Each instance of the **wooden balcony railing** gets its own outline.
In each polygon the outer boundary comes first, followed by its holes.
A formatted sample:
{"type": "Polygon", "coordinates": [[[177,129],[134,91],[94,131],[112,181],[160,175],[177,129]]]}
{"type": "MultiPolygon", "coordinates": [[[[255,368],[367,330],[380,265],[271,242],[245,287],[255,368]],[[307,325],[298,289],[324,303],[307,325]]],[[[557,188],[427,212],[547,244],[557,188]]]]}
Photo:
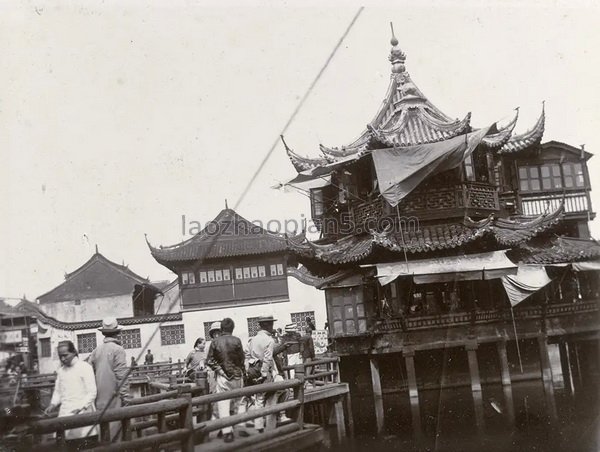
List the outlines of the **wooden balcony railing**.
{"type": "MultiPolygon", "coordinates": [[[[488,184],[473,182],[467,182],[459,185],[435,189],[415,191],[410,194],[400,202],[399,209],[402,215],[420,217],[424,214],[433,215],[437,212],[447,212],[452,210],[473,209],[487,211],[494,211],[499,210],[499,199],[497,187],[488,184]]],[[[370,221],[384,217],[392,218],[397,215],[386,210],[383,198],[378,198],[372,201],[354,206],[351,212],[351,217],[354,225],[361,226],[370,221]]]]}
{"type": "Polygon", "coordinates": [[[546,212],[555,211],[564,199],[564,205],[565,213],[584,213],[591,210],[588,200],[588,194],[584,191],[577,191],[579,192],[563,194],[562,192],[558,193],[548,194],[541,196],[529,196],[522,193],[521,202],[521,210],[523,215],[540,215],[546,212]]]}
{"type": "MultiPolygon", "coordinates": [[[[480,310],[476,311],[412,317],[408,317],[404,319],[398,318],[379,320],[375,326],[375,332],[385,332],[400,331],[405,329],[409,331],[452,327],[471,324],[474,320],[474,324],[481,324],[497,322],[505,319],[506,311],[496,310],[480,310]],[[405,328],[402,327],[405,322],[405,328]]],[[[564,304],[549,304],[546,308],[546,317],[558,317],[590,312],[596,312],[600,310],[599,302],[595,300],[564,304]]],[[[543,309],[540,305],[530,307],[515,307],[514,312],[515,320],[540,319],[543,315],[543,309]]]]}

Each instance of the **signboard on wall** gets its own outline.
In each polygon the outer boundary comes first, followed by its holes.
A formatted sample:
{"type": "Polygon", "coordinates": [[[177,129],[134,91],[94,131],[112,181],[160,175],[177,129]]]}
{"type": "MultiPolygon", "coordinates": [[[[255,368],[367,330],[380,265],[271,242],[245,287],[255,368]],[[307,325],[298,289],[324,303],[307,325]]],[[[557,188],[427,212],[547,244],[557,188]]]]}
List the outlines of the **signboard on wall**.
{"type": "Polygon", "coordinates": [[[315,355],[327,353],[328,335],[327,330],[313,330],[312,333],[312,338],[314,343],[315,355]]]}
{"type": "Polygon", "coordinates": [[[0,331],[0,342],[6,344],[14,344],[19,343],[19,345],[22,341],[22,331],[20,330],[13,330],[9,331],[0,331]]]}

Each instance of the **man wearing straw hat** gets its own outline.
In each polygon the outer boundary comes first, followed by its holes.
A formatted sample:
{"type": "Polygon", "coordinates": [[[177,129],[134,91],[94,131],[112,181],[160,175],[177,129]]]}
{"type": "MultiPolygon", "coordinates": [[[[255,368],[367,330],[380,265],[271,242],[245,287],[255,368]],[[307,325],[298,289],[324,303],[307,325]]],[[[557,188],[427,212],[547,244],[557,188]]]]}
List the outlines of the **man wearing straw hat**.
{"type": "MultiPolygon", "coordinates": [[[[128,369],[125,350],[121,345],[119,337],[121,331],[116,318],[107,316],[102,322],[102,327],[98,329],[104,336],[104,341],[88,356],[88,361],[94,369],[97,388],[96,407],[98,411],[119,408],[127,403],[129,399],[128,369]]],[[[118,435],[120,431],[120,423],[116,421],[110,423],[110,430],[112,441],[118,440],[118,435]]]]}
{"type": "MultiPolygon", "coordinates": [[[[302,338],[299,331],[298,325],[295,323],[290,323],[285,326],[284,333],[281,340],[284,347],[284,352],[286,356],[287,365],[290,366],[297,365],[302,363],[301,348],[301,344],[302,338]]],[[[294,378],[295,374],[295,370],[290,370],[289,373],[290,378],[294,378]]]]}

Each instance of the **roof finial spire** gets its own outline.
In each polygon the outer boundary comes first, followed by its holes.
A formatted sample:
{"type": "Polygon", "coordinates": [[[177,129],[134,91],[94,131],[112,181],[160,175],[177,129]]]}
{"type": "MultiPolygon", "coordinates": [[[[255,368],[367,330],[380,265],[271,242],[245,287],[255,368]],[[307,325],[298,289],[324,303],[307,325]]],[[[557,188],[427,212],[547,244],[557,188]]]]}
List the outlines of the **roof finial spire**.
{"type": "Polygon", "coordinates": [[[99,245],[95,244],[95,253],[98,254],[99,254],[98,246],[99,245]]]}
{"type": "Polygon", "coordinates": [[[400,49],[398,40],[395,36],[394,31],[393,24],[394,23],[390,22],[392,37],[390,42],[392,46],[390,54],[389,59],[392,64],[392,73],[402,73],[406,70],[404,64],[406,57],[405,53],[400,49]]]}
{"type": "Polygon", "coordinates": [[[225,209],[228,209],[228,203],[226,197],[225,200],[225,209]]]}

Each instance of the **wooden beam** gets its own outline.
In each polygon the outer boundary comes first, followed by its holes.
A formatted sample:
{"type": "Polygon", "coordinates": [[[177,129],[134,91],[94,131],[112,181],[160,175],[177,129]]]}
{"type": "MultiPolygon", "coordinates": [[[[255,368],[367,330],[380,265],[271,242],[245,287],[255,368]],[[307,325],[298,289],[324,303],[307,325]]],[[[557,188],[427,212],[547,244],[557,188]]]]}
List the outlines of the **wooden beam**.
{"type": "Polygon", "coordinates": [[[369,361],[370,361],[371,376],[375,409],[376,429],[378,434],[382,433],[384,429],[384,409],[380,376],[379,365],[376,357],[371,357],[369,361]]]}

